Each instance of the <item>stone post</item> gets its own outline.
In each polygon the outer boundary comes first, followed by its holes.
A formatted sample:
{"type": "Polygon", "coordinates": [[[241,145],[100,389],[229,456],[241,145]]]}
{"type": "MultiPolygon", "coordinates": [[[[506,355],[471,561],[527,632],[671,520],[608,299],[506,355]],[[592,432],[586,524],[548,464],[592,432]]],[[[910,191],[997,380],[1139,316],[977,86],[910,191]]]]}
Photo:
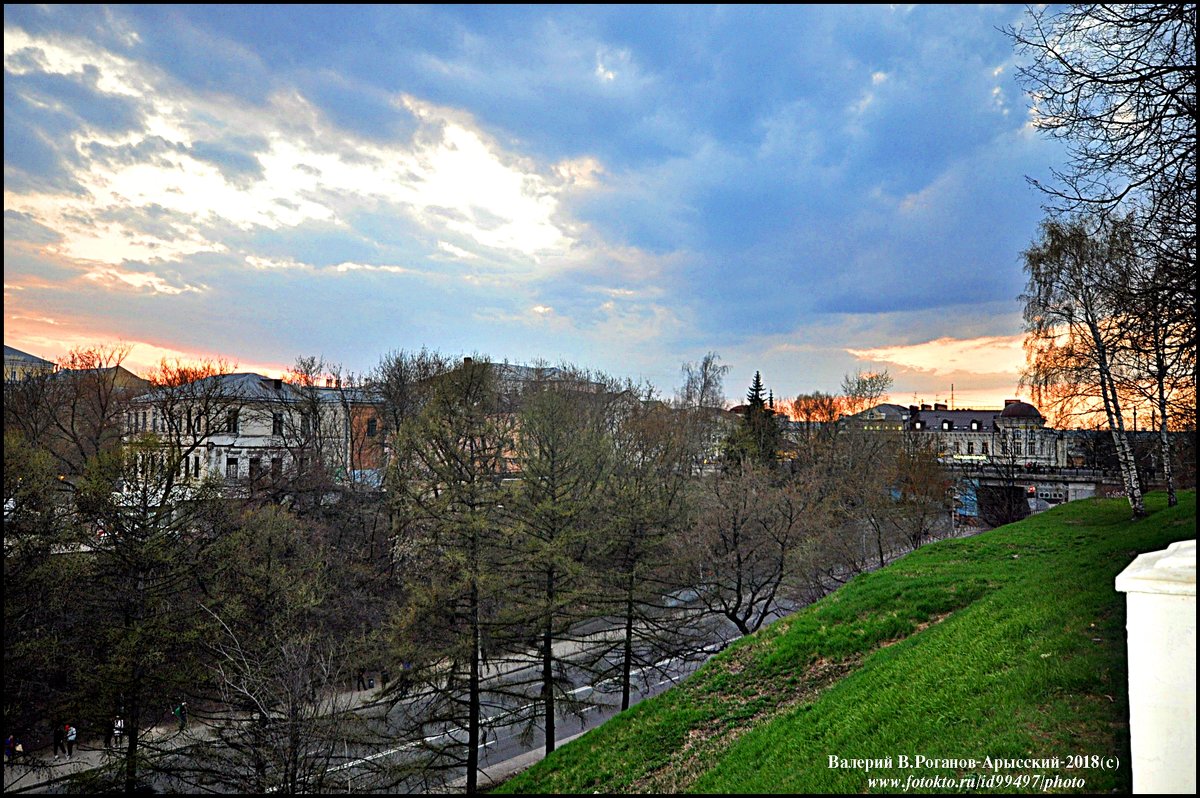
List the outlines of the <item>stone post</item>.
{"type": "Polygon", "coordinates": [[[1164,551],[1142,554],[1116,578],[1116,589],[1127,594],[1129,697],[1133,787],[1135,793],[1169,793],[1196,794],[1196,540],[1174,542],[1164,551]]]}

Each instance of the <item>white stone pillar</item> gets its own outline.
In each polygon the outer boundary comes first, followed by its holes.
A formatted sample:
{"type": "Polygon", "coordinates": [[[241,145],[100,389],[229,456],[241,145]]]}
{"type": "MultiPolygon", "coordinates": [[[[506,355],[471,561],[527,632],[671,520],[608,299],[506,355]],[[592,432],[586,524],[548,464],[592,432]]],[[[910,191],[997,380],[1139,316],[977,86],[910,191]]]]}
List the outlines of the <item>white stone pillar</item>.
{"type": "Polygon", "coordinates": [[[1164,551],[1142,554],[1116,578],[1116,590],[1127,593],[1127,616],[1130,724],[1133,788],[1134,793],[1155,793],[1196,794],[1196,540],[1174,542],[1164,551]]]}

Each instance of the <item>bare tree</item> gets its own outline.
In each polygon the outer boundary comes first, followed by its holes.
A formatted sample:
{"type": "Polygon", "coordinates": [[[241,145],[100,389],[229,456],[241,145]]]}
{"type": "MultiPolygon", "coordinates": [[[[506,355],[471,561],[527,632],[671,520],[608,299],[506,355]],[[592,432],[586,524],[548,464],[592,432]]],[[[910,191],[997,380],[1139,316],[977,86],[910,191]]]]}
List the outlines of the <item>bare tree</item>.
{"type": "MultiPolygon", "coordinates": [[[[1027,498],[1024,466],[1025,460],[1021,448],[1021,440],[1015,436],[1016,430],[1002,430],[995,442],[996,446],[973,472],[962,477],[972,482],[971,489],[974,493],[978,517],[992,528],[1019,521],[1031,513],[1027,498]]],[[[1097,431],[1096,436],[1104,435],[1097,431]]]]}
{"type": "Polygon", "coordinates": [[[1067,143],[1070,160],[1065,170],[1053,173],[1061,186],[1050,186],[1034,181],[1062,211],[1108,214],[1127,211],[1134,202],[1148,222],[1147,233],[1165,225],[1171,231],[1167,238],[1177,242],[1194,238],[1196,198],[1195,169],[1196,137],[1195,50],[1196,4],[1089,4],[1030,8],[1024,25],[1008,31],[1019,55],[1029,60],[1017,71],[1031,97],[1035,127],[1067,143]]]}
{"type": "Polygon", "coordinates": [[[774,484],[767,473],[748,464],[706,478],[697,498],[696,526],[677,539],[677,558],[689,565],[690,580],[708,612],[728,620],[743,634],[755,632],[779,607],[785,583],[797,574],[796,559],[805,536],[805,525],[800,522],[805,509],[805,497],[791,484],[774,484]]]}
{"type": "Polygon", "coordinates": [[[385,354],[368,381],[377,393],[383,408],[384,427],[383,431],[386,436],[394,435],[405,420],[416,414],[422,407],[433,379],[447,372],[451,366],[449,359],[439,353],[423,349],[416,352],[401,350],[385,354]]]}
{"type": "Polygon", "coordinates": [[[887,400],[889,392],[893,384],[893,380],[886,369],[879,372],[865,372],[859,369],[853,374],[844,375],[840,394],[843,416],[853,416],[887,400]]]}
{"type": "MultiPolygon", "coordinates": [[[[338,542],[315,522],[298,519],[282,508],[269,506],[248,509],[230,527],[213,554],[227,564],[214,578],[213,590],[203,603],[214,629],[200,641],[199,655],[209,674],[203,721],[218,745],[197,745],[186,757],[170,760],[170,774],[187,788],[216,785],[246,794],[331,792],[345,784],[344,778],[353,770],[357,784],[376,789],[392,788],[403,769],[383,766],[387,758],[374,755],[395,745],[382,724],[372,722],[345,689],[349,664],[357,660],[352,629],[356,620],[337,595],[346,589],[345,566],[333,553],[338,542]]],[[[353,597],[361,602],[362,590],[353,597]]]]}
{"type": "Polygon", "coordinates": [[[946,520],[952,508],[951,480],[938,458],[938,453],[928,435],[909,433],[901,436],[888,472],[889,478],[889,495],[893,504],[890,521],[901,533],[910,548],[915,549],[923,545],[946,520]]]}
{"type": "Polygon", "coordinates": [[[19,431],[27,441],[48,451],[56,458],[59,470],[69,485],[82,474],[88,462],[102,452],[112,450],[120,444],[127,401],[146,387],[146,382],[121,366],[131,348],[127,345],[115,344],[75,348],[60,360],[55,370],[32,375],[19,382],[5,385],[5,429],[19,431]]]}
{"type": "Polygon", "coordinates": [[[1185,348],[1195,351],[1196,249],[1196,4],[1159,4],[1084,4],[1030,8],[1025,24],[1007,31],[1026,63],[1017,71],[1031,97],[1034,124],[1053,137],[1067,142],[1069,161],[1063,170],[1054,172],[1056,185],[1033,181],[1049,198],[1047,210],[1054,214],[1078,214],[1091,225],[1089,232],[1104,234],[1098,225],[1134,213],[1137,220],[1129,232],[1153,270],[1128,287],[1143,296],[1134,304],[1156,303],[1155,314],[1180,334],[1185,348]]]}
{"type": "Polygon", "coordinates": [[[837,422],[840,415],[839,401],[836,396],[818,391],[811,394],[801,394],[787,404],[788,412],[792,420],[800,424],[798,440],[802,451],[810,457],[820,441],[828,442],[837,432],[837,422]]]}
{"type": "Polygon", "coordinates": [[[692,454],[692,471],[699,473],[720,457],[720,444],[724,437],[723,420],[725,401],[723,381],[730,368],[720,364],[720,356],[710,351],[698,363],[687,362],[682,365],[683,384],[677,389],[674,404],[682,413],[682,422],[687,430],[687,436],[692,454]]]}

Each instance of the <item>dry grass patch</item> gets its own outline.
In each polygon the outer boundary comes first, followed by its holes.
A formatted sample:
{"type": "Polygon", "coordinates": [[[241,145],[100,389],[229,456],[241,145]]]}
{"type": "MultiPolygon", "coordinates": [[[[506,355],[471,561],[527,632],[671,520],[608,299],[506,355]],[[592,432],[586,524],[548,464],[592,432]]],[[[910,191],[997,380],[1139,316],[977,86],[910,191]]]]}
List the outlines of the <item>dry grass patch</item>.
{"type": "MultiPolygon", "coordinates": [[[[715,697],[721,711],[710,721],[689,731],[684,745],[673,755],[668,763],[635,782],[631,787],[634,792],[667,794],[684,792],[701,775],[746,731],[801,704],[814,701],[822,692],[861,664],[863,657],[837,661],[821,658],[807,666],[801,676],[783,690],[776,681],[761,679],[741,682],[738,692],[722,692],[715,697]]],[[[732,658],[727,664],[729,673],[742,673],[753,656],[749,646],[745,655],[732,658]]]]}

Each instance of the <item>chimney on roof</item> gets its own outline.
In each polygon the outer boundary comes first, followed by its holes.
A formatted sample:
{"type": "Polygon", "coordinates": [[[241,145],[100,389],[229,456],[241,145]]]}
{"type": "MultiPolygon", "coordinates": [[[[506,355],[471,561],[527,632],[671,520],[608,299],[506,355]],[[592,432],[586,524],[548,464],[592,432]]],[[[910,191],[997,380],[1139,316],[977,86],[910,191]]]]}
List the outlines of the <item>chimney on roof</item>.
{"type": "Polygon", "coordinates": [[[920,409],[919,405],[909,405],[908,408],[911,414],[916,414],[920,409]]]}
{"type": "Polygon", "coordinates": [[[935,403],[933,407],[934,411],[948,411],[948,406],[944,403],[935,403]]]}
{"type": "Polygon", "coordinates": [[[282,390],[282,379],[276,378],[272,380],[274,390],[282,390]]]}
{"type": "Polygon", "coordinates": [[[922,403],[920,406],[920,410],[924,411],[928,411],[934,409],[928,404],[922,403]]]}
{"type": "Polygon", "coordinates": [[[1006,399],[1003,406],[1007,407],[1011,405],[1019,402],[1021,400],[1013,398],[1015,399],[1006,399]]]}
{"type": "Polygon", "coordinates": [[[468,366],[472,364],[473,362],[473,358],[469,357],[464,357],[463,360],[463,364],[464,366],[468,366]]]}

